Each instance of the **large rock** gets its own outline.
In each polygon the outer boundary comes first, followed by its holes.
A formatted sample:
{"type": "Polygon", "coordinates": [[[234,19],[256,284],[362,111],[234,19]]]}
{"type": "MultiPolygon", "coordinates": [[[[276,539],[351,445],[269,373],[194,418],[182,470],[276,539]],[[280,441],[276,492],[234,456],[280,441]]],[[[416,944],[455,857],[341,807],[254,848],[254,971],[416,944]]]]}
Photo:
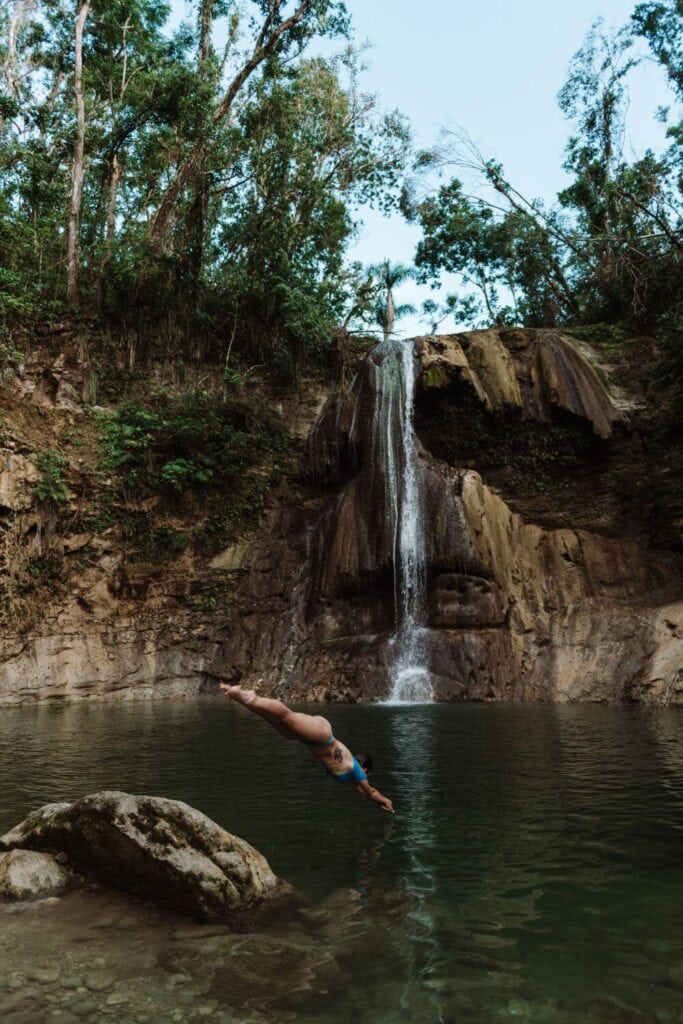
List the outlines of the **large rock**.
{"type": "Polygon", "coordinates": [[[74,869],[183,913],[207,919],[220,919],[235,923],[291,896],[292,889],[274,875],[264,857],[244,841],[232,835],[186,803],[157,797],[136,796],[114,791],[103,791],[83,798],[74,803],[49,804],[36,811],[0,839],[0,850],[25,849],[66,853],[74,869]]]}
{"type": "Polygon", "coordinates": [[[69,876],[51,855],[20,849],[14,849],[8,852],[0,854],[0,896],[13,899],[27,899],[48,896],[60,891],[68,884],[69,876]]]}

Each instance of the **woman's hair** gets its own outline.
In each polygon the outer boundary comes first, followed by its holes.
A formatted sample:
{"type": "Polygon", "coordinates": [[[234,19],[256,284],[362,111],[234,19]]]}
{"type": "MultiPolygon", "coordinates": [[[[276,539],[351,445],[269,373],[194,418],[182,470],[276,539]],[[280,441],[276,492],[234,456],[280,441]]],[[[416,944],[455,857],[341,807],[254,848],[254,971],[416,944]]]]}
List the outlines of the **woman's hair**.
{"type": "Polygon", "coordinates": [[[355,755],[356,759],[361,767],[366,773],[373,768],[373,762],[369,754],[362,752],[355,755]]]}

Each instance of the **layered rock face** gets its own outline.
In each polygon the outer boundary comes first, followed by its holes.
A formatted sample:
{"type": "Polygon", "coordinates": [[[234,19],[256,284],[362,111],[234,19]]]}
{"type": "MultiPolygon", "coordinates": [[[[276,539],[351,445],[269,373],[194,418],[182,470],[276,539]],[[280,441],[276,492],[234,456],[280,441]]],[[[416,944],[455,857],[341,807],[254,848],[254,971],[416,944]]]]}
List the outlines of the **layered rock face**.
{"type": "MultiPolygon", "coordinates": [[[[195,696],[227,638],[236,637],[239,673],[250,663],[254,646],[248,630],[253,622],[264,651],[288,643],[291,615],[281,624],[278,616],[288,611],[291,584],[301,564],[299,522],[292,510],[300,501],[299,490],[284,483],[268,495],[262,535],[255,516],[253,536],[239,541],[213,559],[189,545],[182,554],[151,558],[134,550],[122,534],[127,517],[146,517],[155,500],[117,505],[116,523],[98,522],[101,496],[112,498],[113,482],[101,473],[98,431],[82,427],[90,418],[80,396],[85,388],[82,367],[42,352],[19,370],[0,372],[0,706],[50,701],[126,700],[195,696]],[[36,457],[42,450],[65,454],[68,497],[58,517],[35,496],[41,476],[36,457]],[[91,443],[76,448],[65,439],[86,433],[91,443]],[[41,582],[38,599],[30,590],[33,571],[41,582]],[[59,574],[50,588],[42,586],[54,566],[59,574]],[[95,521],[88,533],[80,522],[84,513],[95,521]],[[28,592],[17,588],[17,579],[28,586],[28,592]],[[279,530],[286,517],[285,536],[279,530]]],[[[284,402],[280,411],[290,425],[294,451],[309,430],[327,396],[314,381],[284,402]]],[[[174,387],[161,367],[149,368],[156,388],[174,387]]],[[[197,522],[179,510],[176,525],[190,535],[197,522]]]]}
{"type": "MultiPolygon", "coordinates": [[[[70,865],[87,876],[91,875],[115,887],[199,918],[228,920],[238,924],[246,913],[252,923],[255,914],[291,897],[292,889],[274,875],[264,857],[246,842],[229,833],[189,805],[169,799],[106,791],[82,798],[74,803],[44,805],[0,839],[0,850],[15,851],[0,856],[0,890],[2,894],[2,858],[30,861],[29,867],[36,873],[34,862],[40,855],[29,851],[67,855],[70,865]]],[[[53,880],[57,888],[64,877],[53,880]]],[[[55,863],[53,870],[62,871],[55,863]]]]}
{"type": "MultiPolygon", "coordinates": [[[[40,507],[34,491],[41,477],[36,464],[36,451],[59,450],[61,439],[84,417],[82,372],[64,365],[63,356],[53,361],[26,367],[25,373],[1,382],[0,405],[3,414],[0,435],[0,705],[54,699],[83,700],[92,696],[120,698],[181,695],[196,691],[204,667],[213,654],[219,631],[210,616],[194,614],[187,601],[193,566],[182,560],[163,576],[154,565],[127,566],[120,539],[110,530],[59,536],[49,510],[40,507]],[[19,596],[11,583],[13,569],[34,565],[40,571],[54,555],[60,560],[69,585],[56,587],[53,599],[43,600],[38,608],[19,596]],[[18,429],[7,437],[5,416],[18,429]],[[12,603],[19,604],[12,618],[5,616],[12,603]]],[[[89,473],[73,466],[67,518],[75,517],[88,499],[89,473]]]]}
{"type": "MultiPolygon", "coordinates": [[[[581,347],[559,333],[537,330],[492,330],[414,340],[415,357],[419,362],[414,418],[425,549],[425,662],[433,677],[436,699],[683,702],[682,556],[668,549],[670,532],[655,543],[643,510],[642,492],[633,491],[623,440],[629,437],[628,402],[613,399],[581,347]]],[[[49,699],[121,698],[190,694],[222,677],[252,683],[292,699],[366,701],[386,698],[390,689],[391,642],[396,629],[395,530],[386,502],[387,456],[377,438],[396,428],[380,419],[376,352],[359,364],[354,381],[329,397],[310,433],[295,424],[292,444],[303,443],[302,470],[271,493],[259,528],[210,561],[185,553],[163,573],[132,571],[110,533],[61,540],[66,557],[77,560],[83,543],[90,552],[87,568],[74,575],[68,593],[44,608],[42,622],[0,638],[0,704],[49,699]]],[[[14,533],[36,529],[28,507],[35,476],[33,462],[19,451],[6,451],[0,469],[0,513],[7,509],[14,533]]]]}
{"type": "MultiPolygon", "coordinates": [[[[551,528],[524,520],[474,471],[436,457],[423,443],[419,448],[419,473],[427,556],[427,617],[424,651],[437,699],[683,702],[683,614],[680,555],[652,550],[634,539],[622,539],[585,529],[551,528]]],[[[281,684],[291,697],[355,700],[385,698],[389,692],[388,653],[395,624],[394,539],[385,504],[385,467],[377,442],[377,377],[372,356],[361,366],[352,387],[331,397],[308,441],[304,473],[329,491],[328,500],[317,505],[305,528],[306,554],[292,601],[288,659],[280,665],[281,684]]],[[[466,395],[489,413],[503,413],[528,429],[543,431],[560,416],[563,431],[591,434],[599,447],[626,416],[615,405],[594,369],[569,339],[549,332],[489,331],[451,337],[416,339],[415,349],[421,365],[416,422],[417,434],[430,441],[429,413],[444,394],[466,395]]],[[[246,675],[272,678],[273,645],[256,643],[246,675]]],[[[217,664],[240,663],[234,639],[223,650],[217,664]]]]}

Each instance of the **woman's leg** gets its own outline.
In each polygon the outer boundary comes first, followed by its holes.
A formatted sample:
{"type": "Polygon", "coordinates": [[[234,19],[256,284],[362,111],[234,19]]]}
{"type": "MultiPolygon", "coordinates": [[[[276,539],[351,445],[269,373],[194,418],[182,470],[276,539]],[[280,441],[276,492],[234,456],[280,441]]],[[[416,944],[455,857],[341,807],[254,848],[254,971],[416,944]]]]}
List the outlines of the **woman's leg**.
{"type": "Polygon", "coordinates": [[[323,716],[315,716],[293,711],[280,700],[257,696],[252,690],[244,690],[240,687],[221,684],[221,688],[230,698],[243,705],[266,720],[283,735],[309,742],[325,742],[332,733],[331,725],[323,716]]]}

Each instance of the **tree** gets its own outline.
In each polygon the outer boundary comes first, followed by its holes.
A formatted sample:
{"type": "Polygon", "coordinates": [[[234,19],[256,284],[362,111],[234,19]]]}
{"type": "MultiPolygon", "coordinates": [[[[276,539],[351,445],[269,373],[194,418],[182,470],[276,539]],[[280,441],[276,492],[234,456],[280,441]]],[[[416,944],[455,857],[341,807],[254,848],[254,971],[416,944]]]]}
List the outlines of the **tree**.
{"type": "Polygon", "coordinates": [[[683,95],[683,0],[657,0],[657,2],[638,3],[630,21],[633,32],[647,41],[655,58],[666,70],[672,85],[679,96],[683,95]]]}
{"type": "Polygon", "coordinates": [[[376,323],[383,328],[384,341],[393,335],[396,321],[403,316],[415,313],[415,308],[410,304],[401,304],[397,306],[394,299],[394,289],[414,276],[414,269],[403,264],[392,263],[387,259],[376,267],[372,269],[377,279],[380,293],[376,301],[374,310],[376,323]]]}
{"type": "Polygon", "coordinates": [[[283,79],[275,76],[264,81],[240,119],[240,156],[226,179],[214,186],[223,208],[215,241],[223,290],[233,295],[233,321],[242,344],[260,360],[267,360],[287,379],[307,360],[323,353],[338,325],[349,321],[368,305],[363,274],[349,274],[344,266],[344,251],[355,230],[354,209],[363,202],[384,204],[393,193],[396,202],[411,136],[404,121],[394,114],[383,116],[377,112],[375,99],[359,91],[354,52],[348,52],[337,61],[307,60],[283,79]],[[345,87],[339,79],[344,73],[349,80],[345,87]]]}
{"type": "MultiPolygon", "coordinates": [[[[21,92],[21,81],[28,71],[26,63],[21,61],[19,53],[19,39],[24,29],[30,21],[30,17],[35,7],[35,0],[15,0],[5,18],[6,46],[2,68],[3,83],[5,95],[10,98],[19,99],[21,92]]],[[[0,118],[5,115],[0,110],[0,118]]]]}
{"type": "MultiPolygon", "coordinates": [[[[459,177],[418,201],[409,195],[403,205],[407,216],[420,221],[424,233],[415,257],[423,280],[437,280],[442,270],[458,274],[466,288],[479,291],[488,323],[521,322],[531,326],[622,319],[641,329],[654,329],[663,310],[678,302],[682,247],[679,176],[681,165],[677,129],[670,132],[676,141],[667,152],[657,155],[649,151],[630,163],[624,159],[629,75],[640,59],[634,51],[632,30],[608,33],[596,22],[571,63],[567,80],[559,95],[559,104],[574,128],[567,144],[565,167],[572,178],[553,206],[528,198],[508,180],[499,162],[485,158],[464,131],[449,133],[440,149],[421,160],[422,166],[454,167],[474,180],[468,189],[459,177]]],[[[648,4],[638,7],[640,28],[651,32],[652,48],[671,69],[676,66],[672,21],[644,21],[644,8],[660,17],[665,4],[648,4]]],[[[480,313],[472,306],[468,313],[477,321],[480,313]]]]}
{"type": "Polygon", "coordinates": [[[291,378],[308,362],[324,360],[335,339],[367,313],[376,295],[365,271],[345,261],[361,205],[368,203],[385,209],[396,205],[410,145],[410,131],[399,113],[380,113],[375,99],[360,89],[361,59],[350,46],[333,57],[311,59],[307,50],[316,38],[347,35],[349,20],[341,0],[195,0],[190,21],[167,33],[168,4],[151,0],[16,0],[0,6],[0,24],[10,42],[0,51],[0,330],[18,331],[30,321],[66,321],[76,312],[108,334],[129,366],[146,357],[240,359],[267,363],[282,379],[291,378]],[[216,51],[214,25],[221,18],[225,47],[216,51]]]}
{"type": "Polygon", "coordinates": [[[71,173],[71,188],[67,250],[67,302],[73,310],[78,303],[79,247],[79,227],[84,168],[85,128],[85,104],[83,82],[83,30],[90,6],[90,0],[81,0],[75,22],[74,44],[74,89],[76,113],[76,138],[71,173]]]}
{"type": "MultiPolygon", "coordinates": [[[[285,14],[286,0],[258,0],[257,6],[260,10],[262,18],[250,53],[238,67],[213,112],[210,123],[213,128],[219,128],[231,112],[235,101],[257,70],[268,61],[286,58],[296,46],[301,51],[316,34],[338,34],[346,31],[347,21],[344,4],[338,0],[301,0],[289,15],[285,14]]],[[[149,234],[152,251],[159,251],[166,241],[178,200],[185,186],[196,177],[207,142],[207,137],[199,137],[181,160],[150,221],[149,234]]]]}
{"type": "Polygon", "coordinates": [[[569,138],[565,168],[575,179],[559,196],[561,204],[577,211],[582,230],[592,241],[591,263],[597,292],[608,293],[614,273],[612,262],[614,251],[613,240],[619,224],[620,210],[619,192],[613,186],[621,165],[625,130],[625,112],[627,99],[626,78],[638,61],[628,52],[632,44],[630,35],[623,31],[612,36],[605,34],[599,21],[593,25],[583,45],[572,59],[568,79],[558,95],[560,109],[575,125],[576,133],[569,138]]]}

